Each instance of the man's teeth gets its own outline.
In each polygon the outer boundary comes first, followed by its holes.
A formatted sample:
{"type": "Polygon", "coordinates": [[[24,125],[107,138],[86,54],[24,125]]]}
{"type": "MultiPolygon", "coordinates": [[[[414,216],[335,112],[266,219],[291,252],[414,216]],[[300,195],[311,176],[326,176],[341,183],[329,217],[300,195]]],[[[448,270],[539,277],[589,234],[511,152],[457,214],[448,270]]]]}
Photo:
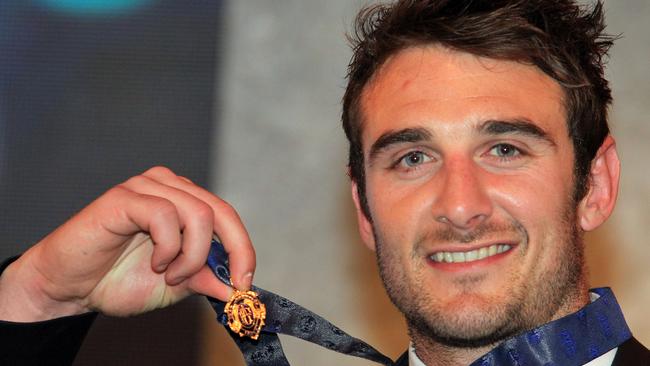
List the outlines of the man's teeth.
{"type": "Polygon", "coordinates": [[[437,252],[430,256],[431,259],[436,262],[457,263],[471,262],[493,256],[510,250],[512,247],[506,244],[495,244],[487,247],[465,252],[437,252]]]}

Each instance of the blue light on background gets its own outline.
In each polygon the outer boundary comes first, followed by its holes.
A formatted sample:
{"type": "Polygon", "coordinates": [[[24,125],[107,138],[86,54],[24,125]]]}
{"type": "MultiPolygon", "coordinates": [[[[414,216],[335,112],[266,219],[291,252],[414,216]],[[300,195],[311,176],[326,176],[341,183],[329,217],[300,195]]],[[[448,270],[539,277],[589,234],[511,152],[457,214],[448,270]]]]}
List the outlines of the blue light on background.
{"type": "Polygon", "coordinates": [[[151,2],[151,0],[37,0],[51,9],[68,13],[83,15],[97,15],[123,13],[131,11],[136,9],[151,2]]]}

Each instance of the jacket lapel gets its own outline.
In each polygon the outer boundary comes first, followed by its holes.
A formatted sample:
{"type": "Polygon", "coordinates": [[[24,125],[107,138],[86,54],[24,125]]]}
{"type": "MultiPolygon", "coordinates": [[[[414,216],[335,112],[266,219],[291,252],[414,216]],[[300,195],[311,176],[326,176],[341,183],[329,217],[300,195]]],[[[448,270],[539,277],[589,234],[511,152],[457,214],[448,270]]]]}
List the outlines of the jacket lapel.
{"type": "Polygon", "coordinates": [[[650,351],[646,348],[634,338],[631,338],[619,346],[614,360],[611,366],[627,366],[650,365],[650,351]]]}

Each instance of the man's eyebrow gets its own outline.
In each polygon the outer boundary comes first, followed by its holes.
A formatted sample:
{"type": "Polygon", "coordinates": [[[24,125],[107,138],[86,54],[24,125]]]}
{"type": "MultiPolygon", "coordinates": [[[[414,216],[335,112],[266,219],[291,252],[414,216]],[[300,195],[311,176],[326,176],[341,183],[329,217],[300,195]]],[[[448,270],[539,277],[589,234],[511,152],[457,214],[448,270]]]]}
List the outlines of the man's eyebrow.
{"type": "Polygon", "coordinates": [[[512,120],[489,120],[482,123],[479,127],[480,132],[492,135],[509,134],[516,134],[528,136],[543,140],[555,146],[555,142],[547,132],[534,123],[526,119],[514,119],[512,120]]]}
{"type": "Polygon", "coordinates": [[[432,135],[429,131],[423,128],[406,128],[395,131],[389,131],[381,135],[371,146],[369,154],[369,161],[372,161],[376,156],[376,155],[394,145],[402,143],[430,140],[432,135]]]}

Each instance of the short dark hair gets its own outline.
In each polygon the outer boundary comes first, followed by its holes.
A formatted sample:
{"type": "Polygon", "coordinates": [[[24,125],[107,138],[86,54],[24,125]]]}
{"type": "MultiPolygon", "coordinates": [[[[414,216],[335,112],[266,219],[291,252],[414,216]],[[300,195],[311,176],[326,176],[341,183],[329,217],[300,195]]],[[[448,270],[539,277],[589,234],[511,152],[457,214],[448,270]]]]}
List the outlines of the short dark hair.
{"type": "Polygon", "coordinates": [[[607,110],[612,98],[608,82],[604,77],[604,65],[605,57],[615,38],[604,33],[605,25],[602,4],[599,0],[592,6],[582,6],[571,0],[399,0],[393,4],[368,6],[357,14],[353,33],[348,36],[354,52],[348,67],[348,82],[343,101],[342,124],[349,142],[349,175],[356,182],[363,212],[371,220],[365,189],[364,159],[361,140],[363,119],[360,103],[363,90],[387,58],[410,46],[439,45],[454,50],[494,59],[520,62],[535,66],[560,84],[565,94],[565,103],[568,130],[574,146],[576,186],[574,196],[577,202],[586,195],[591,162],[608,133],[607,110]]]}

